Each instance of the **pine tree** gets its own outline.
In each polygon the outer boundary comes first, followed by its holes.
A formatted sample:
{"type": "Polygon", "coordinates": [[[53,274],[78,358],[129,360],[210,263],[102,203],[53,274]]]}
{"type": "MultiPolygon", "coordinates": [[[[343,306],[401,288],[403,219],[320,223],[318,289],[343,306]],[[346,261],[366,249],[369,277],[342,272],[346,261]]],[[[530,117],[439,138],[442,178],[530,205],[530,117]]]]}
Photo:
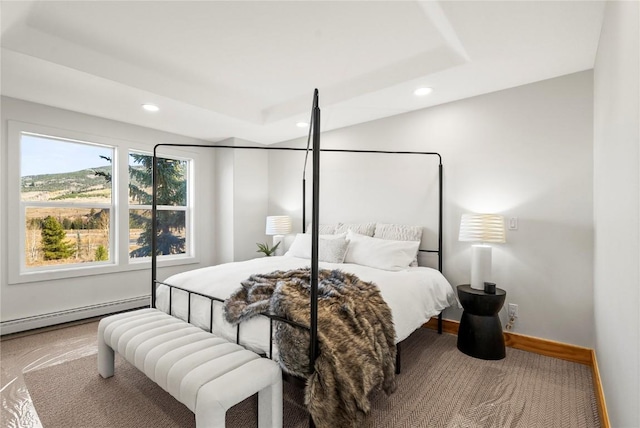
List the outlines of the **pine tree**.
{"type": "Polygon", "coordinates": [[[96,250],[95,253],[95,260],[98,261],[107,261],[109,258],[107,249],[102,245],[99,245],[96,250]]]}
{"type": "MultiPolygon", "coordinates": [[[[186,162],[174,159],[158,158],[157,168],[158,178],[157,205],[186,206],[187,186],[185,175],[186,162]]],[[[185,221],[185,211],[157,210],[157,242],[156,255],[179,254],[185,251],[185,238],[175,235],[184,229],[185,221]]],[[[152,186],[153,164],[153,157],[148,155],[131,153],[131,157],[138,166],[129,166],[129,195],[132,201],[142,205],[152,205],[152,196],[149,191],[152,186]]],[[[130,223],[143,224],[143,231],[136,242],[140,247],[130,253],[130,257],[146,257],[151,255],[152,224],[149,217],[131,210],[130,215],[130,223]]],[[[107,182],[111,182],[112,178],[111,173],[95,170],[94,175],[103,177],[107,182]]],[[[99,156],[107,161],[111,162],[111,157],[99,156]]]]}
{"type": "Polygon", "coordinates": [[[42,239],[42,247],[45,260],[57,260],[69,258],[75,253],[74,245],[64,240],[66,233],[59,221],[52,216],[48,216],[44,220],[41,233],[42,239]]]}
{"type": "MultiPolygon", "coordinates": [[[[185,161],[162,158],[157,158],[157,169],[158,178],[157,183],[157,205],[185,206],[187,191],[185,176],[185,161]]],[[[157,210],[157,243],[156,254],[160,255],[173,254],[179,254],[185,252],[185,238],[174,234],[183,230],[185,223],[185,211],[157,210]]],[[[129,188],[130,197],[141,204],[152,205],[152,195],[144,190],[152,187],[153,157],[148,155],[132,154],[135,163],[141,164],[142,168],[129,168],[131,182],[129,188]]],[[[151,255],[151,240],[152,236],[151,223],[148,217],[137,216],[136,220],[144,223],[144,230],[140,235],[137,242],[140,247],[129,254],[133,257],[145,257],[151,255]]]]}

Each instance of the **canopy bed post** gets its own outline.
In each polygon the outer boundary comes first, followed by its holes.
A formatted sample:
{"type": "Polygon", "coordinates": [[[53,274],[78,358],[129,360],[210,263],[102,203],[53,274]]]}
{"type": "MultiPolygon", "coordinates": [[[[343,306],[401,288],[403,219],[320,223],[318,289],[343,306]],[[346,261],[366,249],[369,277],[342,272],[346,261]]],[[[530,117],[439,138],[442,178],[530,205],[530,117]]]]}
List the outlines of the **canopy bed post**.
{"type": "MultiPolygon", "coordinates": [[[[443,265],[443,169],[442,160],[440,155],[438,155],[439,161],[439,209],[438,232],[438,270],[442,273],[443,265]]],[[[441,333],[441,323],[442,313],[439,316],[439,333],[441,333]]]]}
{"type": "Polygon", "coordinates": [[[303,200],[302,209],[302,233],[306,233],[306,227],[305,223],[306,217],[306,207],[304,201],[306,201],[306,180],[303,175],[302,184],[302,202],[303,200]]]}
{"type": "MultiPolygon", "coordinates": [[[[154,146],[152,162],[152,193],[151,232],[151,261],[152,277],[151,281],[152,285],[151,296],[151,308],[156,308],[156,291],[157,269],[157,257],[156,253],[157,243],[157,183],[158,185],[157,176],[157,153],[156,153],[158,145],[154,146]]],[[[171,308],[169,308],[169,312],[171,312],[171,308]]]]}
{"type": "MultiPolygon", "coordinates": [[[[438,269],[441,273],[443,269],[443,169],[442,160],[439,155],[439,224],[438,247],[438,269]]],[[[442,334],[443,330],[442,315],[442,311],[438,315],[438,334],[442,334]]]]}
{"type": "MultiPolygon", "coordinates": [[[[317,107],[318,111],[318,124],[319,122],[319,115],[318,90],[315,88],[311,109],[311,115],[309,123],[309,130],[307,139],[307,143],[305,151],[305,157],[303,169],[302,184],[302,233],[306,233],[306,173],[309,151],[313,130],[316,128],[313,126],[317,107]]],[[[318,143],[319,146],[319,125],[318,128],[318,143]]],[[[314,145],[316,136],[313,133],[314,139],[314,145]]]]}
{"type": "Polygon", "coordinates": [[[311,126],[313,127],[313,189],[312,196],[313,200],[312,207],[312,236],[311,259],[311,282],[310,305],[310,371],[313,372],[318,352],[317,317],[317,312],[318,304],[317,300],[318,294],[318,268],[319,218],[319,185],[320,155],[320,112],[318,100],[318,90],[316,89],[314,93],[314,99],[313,118],[311,126]]]}
{"type": "MultiPolygon", "coordinates": [[[[309,353],[310,373],[313,373],[315,369],[315,363],[319,350],[317,326],[318,294],[318,277],[319,269],[318,265],[319,255],[318,251],[319,237],[319,185],[320,155],[320,112],[318,100],[318,89],[314,89],[314,103],[312,118],[313,139],[312,152],[313,156],[312,205],[312,243],[311,247],[310,310],[310,346],[309,353]]],[[[309,414],[309,428],[315,428],[315,423],[311,414],[309,414]]]]}

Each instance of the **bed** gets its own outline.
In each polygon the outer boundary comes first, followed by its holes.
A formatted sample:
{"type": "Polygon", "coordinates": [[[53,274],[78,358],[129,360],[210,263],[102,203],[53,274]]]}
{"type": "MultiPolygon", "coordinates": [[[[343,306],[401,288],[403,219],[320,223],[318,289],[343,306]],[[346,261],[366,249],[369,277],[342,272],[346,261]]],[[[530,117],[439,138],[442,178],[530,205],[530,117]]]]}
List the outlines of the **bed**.
{"type": "MultiPolygon", "coordinates": [[[[160,282],[157,276],[157,192],[158,186],[157,149],[162,146],[185,146],[180,144],[162,143],[154,147],[151,225],[152,251],[151,306],[242,345],[251,350],[271,358],[285,355],[285,346],[273,349],[273,325],[277,324],[276,338],[285,323],[290,334],[306,328],[306,340],[298,342],[298,348],[308,348],[299,360],[306,359],[307,375],[287,379],[306,385],[305,402],[310,413],[309,426],[314,427],[314,420],[321,420],[320,426],[357,426],[368,410],[368,393],[374,389],[382,389],[389,394],[395,387],[395,379],[390,383],[389,366],[399,372],[400,342],[437,314],[441,333],[443,309],[456,303],[455,292],[442,274],[442,192],[443,172],[441,155],[433,152],[331,149],[320,149],[320,111],[317,89],[314,93],[310,131],[306,149],[293,147],[200,145],[190,144],[186,146],[219,149],[244,150],[285,150],[305,152],[302,185],[302,231],[285,256],[260,258],[199,269],[178,274],[160,282]],[[435,158],[438,162],[437,248],[418,250],[437,255],[437,269],[417,266],[415,260],[403,260],[398,264],[395,252],[392,257],[370,251],[370,245],[377,247],[378,241],[395,241],[389,236],[360,235],[357,230],[347,230],[343,238],[349,242],[345,260],[325,260],[319,250],[327,237],[320,236],[319,206],[320,152],[367,153],[435,158]],[[324,304],[326,288],[319,278],[327,272],[338,272],[365,282],[375,289],[375,307],[385,307],[386,318],[393,318],[394,329],[383,327],[385,338],[372,344],[372,360],[398,358],[395,364],[384,363],[384,368],[374,375],[377,380],[361,379],[358,387],[353,381],[342,386],[357,388],[359,397],[345,397],[340,386],[333,384],[331,396],[327,397],[318,385],[327,383],[326,371],[321,370],[328,354],[349,354],[351,344],[320,354],[320,334],[332,329],[333,324],[324,324],[325,328],[319,333],[319,300],[324,304]],[[234,327],[225,320],[225,300],[235,296],[240,283],[249,276],[277,271],[293,272],[306,267],[307,291],[303,303],[307,316],[306,322],[293,321],[289,318],[271,314],[255,317],[239,323],[234,327]],[[307,159],[312,153],[312,200],[311,227],[307,230],[306,205],[306,178],[307,159]],[[302,254],[294,249],[298,239],[304,242],[302,254]],[[344,411],[345,419],[335,419],[336,411],[344,411]],[[359,251],[352,252],[355,243],[359,243],[359,251]],[[348,257],[350,253],[360,257],[348,257]]],[[[367,311],[359,310],[360,315],[371,329],[381,329],[368,319],[367,311]]],[[[351,372],[366,372],[367,368],[351,364],[351,372]]],[[[411,259],[417,257],[419,239],[412,251],[411,259]]],[[[368,305],[372,312],[378,311],[373,305],[368,305]]],[[[354,316],[350,323],[359,324],[354,316]]],[[[283,376],[288,368],[283,367],[283,376]]]]}
{"type": "MultiPolygon", "coordinates": [[[[257,273],[266,273],[278,270],[286,271],[310,266],[310,259],[286,255],[259,258],[246,261],[229,263],[180,273],[172,276],[157,286],[156,307],[161,310],[221,336],[231,341],[235,341],[253,351],[264,354],[270,355],[270,323],[267,317],[257,317],[247,321],[241,325],[239,336],[235,326],[228,323],[224,318],[222,301],[227,299],[238,289],[240,282],[257,273]],[[171,311],[169,311],[169,288],[168,284],[174,286],[171,295],[171,311]],[[211,300],[201,295],[211,296],[218,299],[212,304],[211,300]],[[185,290],[195,292],[190,295],[185,290]]],[[[402,270],[392,271],[350,263],[333,263],[319,262],[320,269],[339,270],[354,274],[365,281],[370,281],[378,285],[383,298],[392,311],[396,334],[395,342],[399,343],[432,317],[438,315],[446,308],[456,303],[455,295],[450,284],[438,270],[426,267],[408,267],[402,270]]]]}

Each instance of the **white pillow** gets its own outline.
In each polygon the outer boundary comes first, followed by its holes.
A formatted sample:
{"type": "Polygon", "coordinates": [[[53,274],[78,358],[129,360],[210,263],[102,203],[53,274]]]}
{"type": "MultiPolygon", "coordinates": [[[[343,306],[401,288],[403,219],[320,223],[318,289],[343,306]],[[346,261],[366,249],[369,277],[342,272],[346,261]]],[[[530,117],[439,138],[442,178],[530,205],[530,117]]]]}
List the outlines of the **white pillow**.
{"type": "Polygon", "coordinates": [[[420,242],[418,241],[399,241],[382,239],[361,235],[348,231],[347,236],[349,244],[344,261],[346,263],[353,263],[385,270],[397,271],[407,268],[416,256],[420,242]]]}
{"type": "Polygon", "coordinates": [[[352,231],[358,234],[369,236],[373,238],[374,234],[376,225],[375,223],[346,223],[348,224],[339,223],[336,228],[335,232],[336,234],[343,233],[347,233],[348,231],[352,231]]]}
{"type": "MultiPolygon", "coordinates": [[[[402,241],[421,241],[423,231],[422,227],[397,224],[387,224],[377,223],[373,237],[383,239],[402,241]]],[[[412,261],[411,266],[418,266],[417,259],[417,255],[416,258],[412,261]]]]}
{"type": "MultiPolygon", "coordinates": [[[[318,260],[323,262],[336,263],[343,263],[348,245],[345,234],[337,235],[320,235],[318,245],[318,260]]],[[[308,259],[311,259],[311,251],[312,235],[307,233],[298,233],[296,237],[285,255],[308,259]]]]}

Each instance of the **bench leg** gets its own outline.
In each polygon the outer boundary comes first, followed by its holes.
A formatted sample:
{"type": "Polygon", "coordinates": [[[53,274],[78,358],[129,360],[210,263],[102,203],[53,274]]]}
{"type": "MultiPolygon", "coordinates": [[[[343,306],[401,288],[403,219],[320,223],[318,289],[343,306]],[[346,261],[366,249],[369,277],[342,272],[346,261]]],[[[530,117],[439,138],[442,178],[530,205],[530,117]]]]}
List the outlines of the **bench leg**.
{"type": "Polygon", "coordinates": [[[213,381],[206,384],[199,389],[195,405],[196,423],[196,428],[225,428],[225,413],[231,407],[258,392],[258,428],[282,428],[283,420],[283,392],[281,369],[269,359],[259,358],[245,364],[238,368],[226,373],[213,381]]]}
{"type": "Polygon", "coordinates": [[[266,387],[258,392],[258,428],[278,428],[283,426],[283,391],[282,378],[281,375],[275,383],[266,387]]]}
{"type": "Polygon", "coordinates": [[[97,342],[98,350],[98,354],[97,358],[98,362],[98,371],[100,375],[104,378],[108,378],[114,376],[114,363],[115,355],[114,351],[104,340],[104,325],[100,325],[99,328],[97,342]]]}
{"type": "MultiPolygon", "coordinates": [[[[280,377],[277,382],[263,389],[258,392],[258,428],[281,428],[283,425],[283,414],[282,401],[283,389],[282,380],[280,377]]],[[[215,400],[207,400],[207,405],[197,407],[196,412],[196,428],[224,428],[227,408],[224,406],[228,404],[215,400]]]]}
{"type": "Polygon", "coordinates": [[[206,406],[198,407],[195,412],[196,418],[196,428],[225,428],[226,408],[219,402],[213,401],[215,402],[208,402],[206,406]]]}

